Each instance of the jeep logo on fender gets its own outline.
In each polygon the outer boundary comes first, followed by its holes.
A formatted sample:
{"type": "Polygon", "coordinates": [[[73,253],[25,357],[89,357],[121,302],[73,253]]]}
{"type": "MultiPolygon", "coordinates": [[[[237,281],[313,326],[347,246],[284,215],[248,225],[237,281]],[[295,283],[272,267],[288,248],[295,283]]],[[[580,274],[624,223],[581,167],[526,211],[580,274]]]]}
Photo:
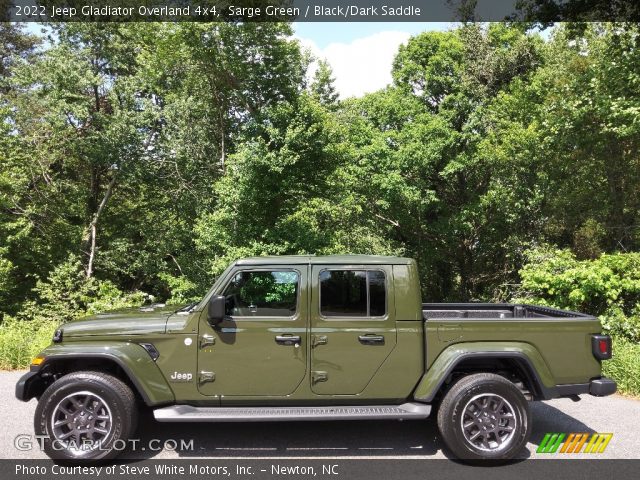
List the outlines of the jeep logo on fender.
{"type": "Polygon", "coordinates": [[[170,377],[171,380],[175,382],[188,382],[192,380],[194,376],[190,373],[183,373],[175,371],[170,377]]]}

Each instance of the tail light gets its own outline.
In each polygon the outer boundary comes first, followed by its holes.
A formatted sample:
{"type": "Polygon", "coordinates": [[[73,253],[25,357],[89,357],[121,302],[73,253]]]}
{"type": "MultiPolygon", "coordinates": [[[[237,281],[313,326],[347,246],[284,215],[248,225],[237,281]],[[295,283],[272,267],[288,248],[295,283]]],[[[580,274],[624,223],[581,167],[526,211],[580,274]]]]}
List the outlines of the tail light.
{"type": "Polygon", "coordinates": [[[606,360],[612,358],[612,346],[611,337],[607,335],[592,335],[592,350],[594,357],[600,360],[606,360]]]}

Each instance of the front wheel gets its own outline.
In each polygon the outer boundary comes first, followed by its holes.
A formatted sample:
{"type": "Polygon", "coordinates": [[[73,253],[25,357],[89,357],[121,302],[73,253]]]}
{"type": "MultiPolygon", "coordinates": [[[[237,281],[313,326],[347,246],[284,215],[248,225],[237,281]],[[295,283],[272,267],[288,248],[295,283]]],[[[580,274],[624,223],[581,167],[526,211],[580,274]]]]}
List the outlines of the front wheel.
{"type": "Polygon", "coordinates": [[[130,388],[118,378],[99,372],[80,371],[65,375],[49,386],[40,399],[36,409],[34,421],[36,433],[44,438],[44,449],[49,457],[60,460],[87,461],[113,458],[124,449],[130,436],[135,430],[136,417],[135,410],[135,398],[130,388]]]}
{"type": "Polygon", "coordinates": [[[531,431],[531,416],[528,402],[520,390],[509,380],[499,375],[488,373],[480,373],[464,377],[455,383],[443,398],[438,411],[437,421],[442,436],[449,449],[459,458],[469,460],[483,460],[487,459],[504,460],[512,459],[522,451],[528,441],[531,431]]]}

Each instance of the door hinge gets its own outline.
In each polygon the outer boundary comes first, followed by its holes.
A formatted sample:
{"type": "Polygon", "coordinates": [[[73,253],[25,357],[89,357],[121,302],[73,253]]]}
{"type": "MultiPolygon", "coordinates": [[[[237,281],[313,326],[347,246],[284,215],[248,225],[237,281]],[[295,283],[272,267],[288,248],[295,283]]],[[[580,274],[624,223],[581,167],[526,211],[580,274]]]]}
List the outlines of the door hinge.
{"type": "Polygon", "coordinates": [[[325,335],[313,335],[312,338],[312,348],[313,348],[320,345],[326,345],[328,342],[328,337],[325,335]]]}
{"type": "Polygon", "coordinates": [[[200,371],[198,380],[199,384],[201,384],[215,381],[215,372],[200,371]]]}
{"type": "Polygon", "coordinates": [[[328,380],[328,376],[327,372],[321,371],[313,371],[312,374],[312,384],[320,383],[321,382],[325,382],[328,380]]]}
{"type": "Polygon", "coordinates": [[[213,335],[207,334],[203,334],[200,338],[200,347],[201,349],[215,344],[215,338],[213,335]]]}

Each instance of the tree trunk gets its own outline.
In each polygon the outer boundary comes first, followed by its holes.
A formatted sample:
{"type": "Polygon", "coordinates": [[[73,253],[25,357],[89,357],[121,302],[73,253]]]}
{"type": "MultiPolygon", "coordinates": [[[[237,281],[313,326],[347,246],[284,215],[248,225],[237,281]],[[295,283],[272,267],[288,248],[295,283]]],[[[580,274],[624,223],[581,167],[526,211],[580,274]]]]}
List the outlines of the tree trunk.
{"type": "Polygon", "coordinates": [[[626,249],[625,240],[625,228],[627,224],[625,217],[626,191],[625,181],[627,174],[625,166],[623,149],[619,142],[612,138],[608,143],[608,156],[604,161],[604,167],[609,196],[608,214],[607,222],[609,229],[608,235],[610,247],[615,249],[620,248],[626,249]]]}
{"type": "Polygon", "coordinates": [[[97,227],[100,217],[110,198],[113,192],[117,177],[117,172],[114,170],[112,178],[108,185],[105,193],[93,216],[89,226],[89,257],[86,269],[86,277],[89,278],[93,277],[94,263],[96,254],[97,232],[97,227]]]}
{"type": "Polygon", "coordinates": [[[225,129],[224,120],[221,110],[219,113],[219,123],[221,143],[220,168],[223,175],[225,173],[226,163],[226,150],[225,137],[226,133],[225,129]]]}

